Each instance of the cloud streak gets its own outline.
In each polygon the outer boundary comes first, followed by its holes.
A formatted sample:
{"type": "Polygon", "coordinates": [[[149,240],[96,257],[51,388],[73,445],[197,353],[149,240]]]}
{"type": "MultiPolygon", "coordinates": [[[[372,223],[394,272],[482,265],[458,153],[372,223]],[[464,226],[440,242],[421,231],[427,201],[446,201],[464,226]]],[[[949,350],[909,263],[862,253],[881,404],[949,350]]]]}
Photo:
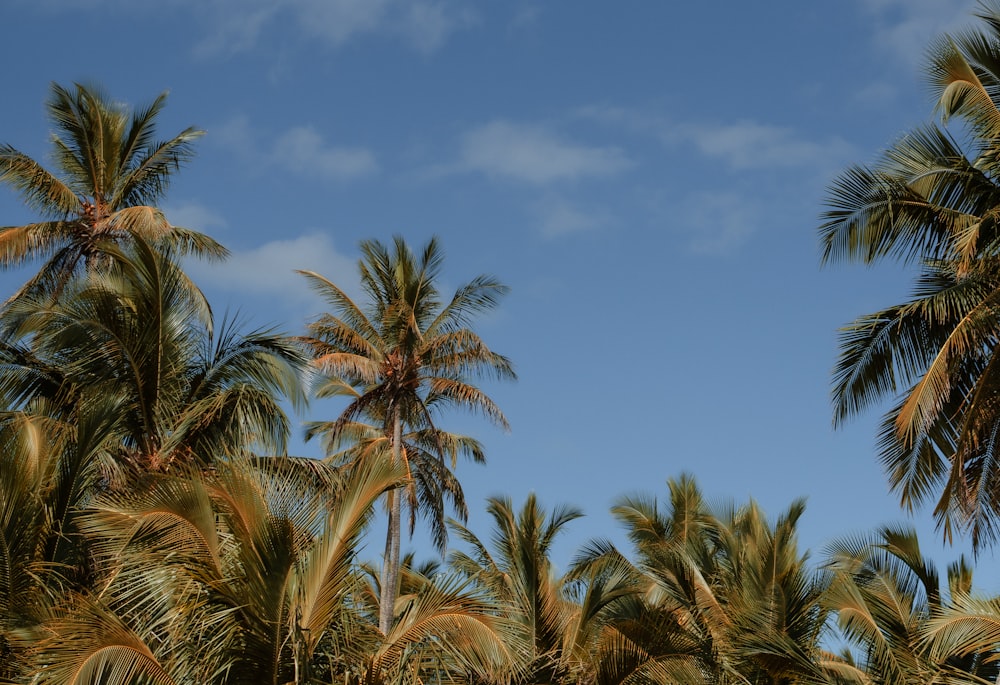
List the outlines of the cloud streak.
{"type": "Polygon", "coordinates": [[[478,15],[465,4],[451,0],[217,0],[201,4],[188,0],[177,1],[199,6],[199,11],[207,16],[212,29],[199,45],[197,52],[203,56],[247,52],[263,40],[267,26],[286,17],[291,18],[302,34],[335,48],[368,36],[386,36],[401,39],[414,50],[426,54],[439,50],[453,33],[470,28],[478,22],[478,15]]]}
{"type": "Polygon", "coordinates": [[[542,235],[548,238],[555,238],[580,232],[596,230],[611,224],[611,218],[604,212],[589,211],[560,197],[546,197],[535,205],[535,211],[539,219],[542,235]]]}
{"type": "Polygon", "coordinates": [[[374,174],[379,169],[374,154],[367,149],[332,146],[327,145],[320,134],[311,126],[301,126],[290,129],[278,137],[274,144],[271,156],[274,162],[293,172],[302,173],[316,173],[327,178],[343,180],[374,174]]]}
{"type": "Polygon", "coordinates": [[[578,109],[576,113],[580,118],[619,128],[638,135],[654,137],[668,147],[686,144],[693,145],[704,157],[721,161],[731,170],[738,171],[762,169],[827,168],[838,165],[855,154],[853,146],[845,140],[835,137],[818,140],[806,136],[793,128],[749,120],[712,124],[674,121],[664,116],[633,109],[605,106],[589,106],[578,109]]]}
{"type": "Polygon", "coordinates": [[[476,25],[479,21],[479,15],[462,0],[162,0],[158,3],[144,3],[131,0],[34,0],[35,4],[45,11],[107,11],[143,13],[171,11],[195,16],[197,21],[191,23],[204,28],[194,48],[195,55],[204,58],[234,55],[252,50],[267,38],[269,26],[290,20],[302,35],[334,48],[339,48],[352,41],[371,36],[382,36],[399,39],[420,53],[430,53],[440,49],[451,35],[476,25]]]}
{"type": "Polygon", "coordinates": [[[293,127],[272,136],[270,142],[262,141],[265,136],[253,128],[247,118],[241,116],[230,120],[219,129],[215,137],[217,141],[257,167],[277,167],[304,176],[313,176],[336,181],[346,181],[373,175],[378,172],[379,167],[375,154],[367,148],[330,145],[315,127],[307,125],[293,127]]]}
{"type": "Polygon", "coordinates": [[[874,43],[887,49],[903,62],[911,64],[922,62],[927,46],[945,33],[952,33],[969,24],[972,19],[972,12],[979,4],[973,0],[961,2],[943,2],[939,0],[861,0],[861,5],[874,19],[874,43]]]}
{"type": "Polygon", "coordinates": [[[275,298],[311,317],[323,309],[318,297],[311,291],[306,278],[296,271],[301,270],[314,271],[336,283],[352,294],[358,289],[348,287],[348,282],[352,283],[357,280],[355,260],[340,253],[325,233],[311,232],[286,240],[275,240],[250,249],[234,251],[228,259],[220,263],[193,261],[186,267],[196,282],[210,286],[215,289],[255,299],[262,297],[275,298]]]}
{"type": "Polygon", "coordinates": [[[681,209],[682,222],[679,228],[688,235],[688,247],[694,253],[706,255],[724,255],[734,253],[748,241],[760,219],[759,210],[751,200],[737,193],[725,192],[706,192],[688,195],[681,209]]]}
{"type": "Polygon", "coordinates": [[[721,160],[733,170],[792,168],[825,165],[824,160],[840,160],[850,156],[852,148],[847,142],[836,138],[818,142],[800,137],[793,129],[748,121],[716,126],[689,125],[681,127],[670,138],[687,138],[707,157],[721,160]]]}
{"type": "Polygon", "coordinates": [[[461,141],[459,169],[539,185],[562,181],[571,181],[587,177],[613,176],[630,168],[632,163],[620,148],[593,146],[568,141],[541,126],[516,124],[502,120],[496,120],[465,133],[461,141]]]}

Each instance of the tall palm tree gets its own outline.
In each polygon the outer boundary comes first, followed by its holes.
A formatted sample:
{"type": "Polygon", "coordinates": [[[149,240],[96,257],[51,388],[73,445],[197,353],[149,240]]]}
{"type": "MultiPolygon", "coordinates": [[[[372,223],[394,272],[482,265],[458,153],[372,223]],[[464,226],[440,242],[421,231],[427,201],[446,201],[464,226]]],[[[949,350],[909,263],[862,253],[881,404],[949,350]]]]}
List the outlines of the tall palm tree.
{"type": "Polygon", "coordinates": [[[944,122],[958,118],[969,141],[964,146],[943,127],[928,123],[895,141],[874,165],[850,167],[831,187],[820,235],[824,262],[900,260],[919,269],[913,294],[906,302],[860,317],[842,330],[839,356],[834,373],[834,421],[836,425],[891,398],[894,403],[884,417],[879,438],[880,455],[892,488],[899,493],[902,504],[910,509],[935,496],[935,514],[947,538],[957,529],[969,529],[975,547],[994,540],[1000,530],[1000,472],[996,459],[1000,436],[1000,349],[1000,170],[1000,3],[991,0],[980,5],[981,28],[943,39],[932,47],[928,72],[944,122]]]}
{"type": "Polygon", "coordinates": [[[27,206],[43,217],[38,222],[0,228],[0,266],[10,267],[41,257],[47,260],[40,270],[18,293],[59,293],[72,275],[103,262],[105,245],[122,244],[136,237],[183,252],[218,258],[228,254],[224,247],[202,233],[171,225],[156,205],[169,184],[171,175],[192,157],[192,142],[204,132],[190,127],[168,140],[156,140],[155,122],[167,99],[164,92],[147,107],[135,110],[116,102],[96,88],[76,84],[69,89],[53,83],[47,109],[55,131],[52,140],[55,172],[7,144],[0,145],[0,182],[19,192],[27,206]]]}
{"type": "MultiPolygon", "coordinates": [[[[402,503],[407,515],[409,534],[413,535],[419,515],[426,520],[432,539],[440,554],[444,554],[447,544],[447,504],[460,521],[467,521],[468,511],[460,481],[454,472],[460,455],[478,463],[485,463],[485,452],[480,442],[471,437],[434,429],[425,428],[403,434],[401,456],[409,478],[401,491],[402,503]]],[[[392,448],[390,436],[386,434],[383,423],[355,421],[345,425],[336,421],[307,423],[306,440],[321,436],[327,461],[343,464],[372,460],[391,460],[392,448]]],[[[327,396],[322,385],[316,389],[316,397],[322,398],[327,396]]]]}
{"type": "MultiPolygon", "coordinates": [[[[436,284],[444,255],[435,237],[416,256],[401,236],[396,236],[391,250],[376,240],[361,243],[362,258],[359,263],[361,282],[367,301],[359,306],[340,288],[314,272],[302,272],[334,310],[309,325],[310,337],[305,340],[315,354],[315,367],[325,375],[324,394],[347,396],[349,403],[329,432],[334,437],[361,419],[378,422],[389,445],[392,463],[414,468],[405,448],[404,434],[427,429],[430,436],[442,437],[435,424],[435,413],[452,406],[478,412],[506,429],[507,422],[500,408],[470,380],[477,377],[515,378],[510,360],[492,351],[468,326],[472,317],[495,307],[507,288],[490,276],[479,276],[457,290],[450,300],[442,300],[436,284]]],[[[379,630],[387,635],[392,625],[398,583],[402,493],[395,491],[388,494],[388,527],[381,583],[379,630]]],[[[445,455],[448,448],[442,443],[435,453],[445,455]]]]}

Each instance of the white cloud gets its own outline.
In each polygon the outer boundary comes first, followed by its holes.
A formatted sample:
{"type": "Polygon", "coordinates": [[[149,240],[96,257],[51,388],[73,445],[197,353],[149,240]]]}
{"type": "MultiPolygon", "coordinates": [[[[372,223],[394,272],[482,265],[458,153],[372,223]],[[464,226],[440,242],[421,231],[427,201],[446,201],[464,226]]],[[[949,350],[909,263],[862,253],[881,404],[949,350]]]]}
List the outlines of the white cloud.
{"type": "Polygon", "coordinates": [[[192,17],[191,24],[202,28],[201,37],[194,47],[195,54],[202,57],[243,53],[252,50],[267,37],[268,29],[276,23],[290,19],[303,35],[320,41],[334,48],[366,36],[381,35],[402,39],[419,52],[428,53],[439,49],[453,33],[475,26],[479,17],[465,0],[161,0],[156,3],[145,3],[132,0],[30,0],[44,10],[107,11],[143,13],[174,11],[192,17]]]}
{"type": "Polygon", "coordinates": [[[368,176],[377,172],[379,167],[374,153],[365,148],[330,145],[313,126],[296,126],[277,134],[270,143],[261,141],[266,136],[253,128],[246,117],[240,116],[227,121],[212,135],[215,141],[225,146],[257,168],[277,166],[294,173],[310,176],[314,175],[333,180],[342,181],[368,176]]]}
{"type": "Polygon", "coordinates": [[[257,134],[252,127],[248,118],[244,114],[231,118],[218,126],[209,128],[207,137],[208,141],[220,144],[243,156],[251,156],[257,144],[257,134]]]}
{"type": "Polygon", "coordinates": [[[355,36],[373,32],[383,23],[393,2],[389,0],[286,0],[286,4],[305,33],[315,36],[336,47],[342,45],[355,36]]]}
{"type": "Polygon", "coordinates": [[[720,192],[721,193],[704,192],[688,195],[679,212],[679,225],[673,227],[688,234],[689,238],[688,247],[695,253],[711,255],[730,254],[746,243],[754,231],[759,219],[759,210],[746,198],[734,193],[720,192]]]}
{"type": "Polygon", "coordinates": [[[379,169],[374,156],[368,149],[327,146],[321,135],[313,128],[306,125],[290,129],[281,135],[274,143],[272,157],[280,165],[294,172],[303,173],[316,173],[328,178],[343,180],[372,174],[379,169]]]}
{"type": "Polygon", "coordinates": [[[877,45],[887,49],[902,61],[912,64],[920,64],[928,46],[945,33],[953,33],[974,21],[972,13],[978,6],[977,0],[861,0],[862,7],[874,18],[874,40],[877,45]]]}
{"type": "Polygon", "coordinates": [[[481,172],[493,176],[500,176],[534,184],[542,184],[585,177],[615,175],[631,167],[632,163],[620,148],[588,146],[564,140],[541,126],[521,125],[497,120],[466,133],[462,140],[459,167],[464,170],[481,172]]]}
{"type": "Polygon", "coordinates": [[[547,197],[536,205],[535,210],[539,217],[542,233],[545,237],[557,237],[574,233],[599,229],[611,223],[610,218],[606,213],[602,212],[589,211],[569,202],[563,198],[547,197]]]}
{"type": "Polygon", "coordinates": [[[219,263],[193,261],[186,267],[196,282],[221,290],[252,297],[273,297],[300,308],[311,307],[310,316],[322,311],[318,298],[311,292],[307,279],[296,270],[312,270],[351,292],[357,289],[346,286],[358,280],[355,260],[338,252],[330,238],[324,233],[308,233],[292,239],[272,241],[252,249],[234,252],[226,261],[219,263]]]}
{"type": "Polygon", "coordinates": [[[704,155],[722,160],[733,169],[780,168],[815,166],[826,166],[850,156],[852,148],[847,142],[837,138],[817,141],[800,137],[792,129],[747,121],[710,127],[695,125],[680,127],[668,137],[678,136],[689,138],[704,155]]]}
{"type": "Polygon", "coordinates": [[[211,0],[207,2],[192,0],[174,0],[179,3],[195,6],[212,28],[197,48],[200,55],[239,53],[252,49],[265,37],[268,26],[289,16],[303,34],[336,48],[366,36],[380,35],[401,38],[419,52],[430,53],[440,48],[454,32],[472,27],[479,17],[465,3],[454,0],[260,0],[211,0]]]}
{"type": "Polygon", "coordinates": [[[478,18],[470,9],[454,10],[444,3],[414,2],[399,23],[399,30],[419,52],[428,54],[439,49],[453,32],[471,27],[477,23],[478,18]]]}
{"type": "Polygon", "coordinates": [[[172,225],[207,233],[214,228],[223,228],[228,224],[223,216],[209,208],[199,204],[190,202],[185,204],[173,205],[168,204],[164,209],[164,214],[172,225]]]}
{"type": "MultiPolygon", "coordinates": [[[[635,134],[655,137],[668,146],[690,143],[694,145],[704,156],[723,161],[730,169],[739,170],[774,168],[818,168],[823,170],[840,165],[855,154],[853,147],[841,138],[829,138],[818,140],[808,138],[791,128],[752,121],[740,121],[715,125],[673,121],[663,116],[639,110],[603,105],[593,105],[578,109],[575,113],[578,117],[605,125],[617,127],[635,134]]],[[[873,90],[871,97],[880,95],[873,90]]]]}
{"type": "MultiPolygon", "coordinates": [[[[210,27],[207,34],[194,46],[194,54],[199,57],[209,57],[221,54],[233,54],[247,52],[255,46],[264,27],[272,21],[280,8],[280,3],[264,4],[254,8],[254,3],[248,2],[245,6],[235,11],[227,11],[220,9],[217,13],[211,11],[213,4],[202,5],[201,11],[213,14],[211,20],[206,22],[210,27]]],[[[218,2],[214,5],[221,5],[225,3],[218,2]]]]}

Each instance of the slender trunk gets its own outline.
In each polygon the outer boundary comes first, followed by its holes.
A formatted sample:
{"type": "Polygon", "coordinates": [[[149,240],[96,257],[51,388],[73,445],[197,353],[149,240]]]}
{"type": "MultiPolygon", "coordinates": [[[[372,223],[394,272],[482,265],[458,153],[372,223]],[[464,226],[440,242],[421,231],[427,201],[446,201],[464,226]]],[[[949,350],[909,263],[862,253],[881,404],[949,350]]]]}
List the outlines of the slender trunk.
{"type": "MultiPolygon", "coordinates": [[[[401,511],[401,498],[397,489],[388,493],[389,500],[386,544],[381,579],[379,618],[379,628],[383,635],[387,635],[392,625],[394,616],[394,606],[398,593],[400,567],[401,511]]],[[[401,460],[402,424],[398,411],[393,411],[393,430],[391,447],[393,465],[398,466],[401,460]]]]}

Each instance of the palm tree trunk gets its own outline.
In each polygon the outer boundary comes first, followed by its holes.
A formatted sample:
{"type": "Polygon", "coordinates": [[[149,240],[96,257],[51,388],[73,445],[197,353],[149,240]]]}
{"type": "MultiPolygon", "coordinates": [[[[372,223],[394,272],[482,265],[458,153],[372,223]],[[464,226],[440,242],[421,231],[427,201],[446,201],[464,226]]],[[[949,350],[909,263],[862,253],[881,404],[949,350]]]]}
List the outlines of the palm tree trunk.
{"type": "MultiPolygon", "coordinates": [[[[387,536],[381,579],[379,614],[379,628],[383,635],[387,635],[393,623],[394,607],[398,592],[400,564],[401,512],[401,497],[396,489],[388,493],[389,498],[387,536]]],[[[402,430],[401,419],[398,410],[393,412],[392,461],[394,466],[398,466],[401,460],[401,452],[402,430]]]]}

